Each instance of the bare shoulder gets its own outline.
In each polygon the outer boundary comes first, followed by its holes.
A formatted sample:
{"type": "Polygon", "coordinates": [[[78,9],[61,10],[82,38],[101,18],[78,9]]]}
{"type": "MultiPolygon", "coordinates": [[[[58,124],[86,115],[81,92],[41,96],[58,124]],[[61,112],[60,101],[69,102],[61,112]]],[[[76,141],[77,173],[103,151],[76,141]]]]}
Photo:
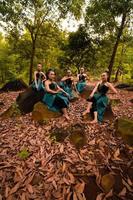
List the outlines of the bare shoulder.
{"type": "Polygon", "coordinates": [[[50,83],[49,79],[48,81],[47,79],[45,82],[46,85],[49,85],[50,83]]]}
{"type": "Polygon", "coordinates": [[[113,86],[113,84],[109,82],[106,83],[106,84],[108,87],[113,86]]]}

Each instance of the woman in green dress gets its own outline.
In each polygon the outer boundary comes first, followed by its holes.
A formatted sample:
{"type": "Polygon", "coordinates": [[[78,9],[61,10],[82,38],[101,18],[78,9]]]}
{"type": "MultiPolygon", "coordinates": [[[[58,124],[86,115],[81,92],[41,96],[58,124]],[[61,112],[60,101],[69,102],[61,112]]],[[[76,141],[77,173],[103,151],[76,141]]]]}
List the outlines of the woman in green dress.
{"type": "Polygon", "coordinates": [[[63,90],[69,94],[70,98],[70,100],[74,98],[73,92],[74,86],[74,78],[73,78],[71,70],[67,70],[67,72],[66,76],[65,76],[61,79],[60,86],[63,90]]]}
{"type": "Polygon", "coordinates": [[[38,91],[43,90],[44,90],[44,81],[46,80],[46,76],[42,71],[42,65],[40,62],[37,66],[37,69],[34,73],[34,80],[32,84],[32,88],[38,91]]]}
{"type": "Polygon", "coordinates": [[[86,86],[87,75],[86,75],[84,67],[83,66],[80,70],[80,74],[78,74],[77,79],[78,77],[78,81],[76,85],[76,88],[79,93],[81,93],[85,90],[84,89],[86,86]]]}
{"type": "Polygon", "coordinates": [[[106,95],[109,89],[115,93],[116,95],[117,93],[117,91],[112,84],[108,82],[108,75],[106,72],[101,75],[101,81],[97,83],[90,96],[87,100],[89,102],[87,108],[83,113],[83,116],[90,112],[90,110],[91,108],[94,114],[94,120],[90,123],[94,123],[101,122],[103,121],[103,117],[107,106],[108,104],[108,99],[107,95],[106,95]]]}
{"type": "Polygon", "coordinates": [[[69,94],[66,92],[60,87],[59,86],[55,81],[55,73],[51,68],[49,71],[48,69],[47,75],[46,73],[47,79],[45,82],[45,94],[42,101],[47,105],[50,110],[55,112],[59,111],[59,112],[63,113],[63,115],[68,121],[69,119],[69,115],[68,117],[67,109],[69,105],[69,94]]]}

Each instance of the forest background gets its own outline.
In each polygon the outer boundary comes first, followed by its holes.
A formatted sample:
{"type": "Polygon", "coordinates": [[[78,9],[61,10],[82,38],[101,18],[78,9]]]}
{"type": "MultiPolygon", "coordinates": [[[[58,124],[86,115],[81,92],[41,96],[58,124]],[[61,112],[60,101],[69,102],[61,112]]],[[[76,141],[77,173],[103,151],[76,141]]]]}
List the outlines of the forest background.
{"type": "Polygon", "coordinates": [[[14,79],[19,78],[23,79],[27,83],[31,83],[33,76],[33,72],[36,68],[38,62],[43,64],[43,70],[45,71],[49,68],[54,68],[59,76],[61,76],[65,74],[66,69],[70,68],[75,75],[78,73],[80,67],[84,66],[88,74],[91,79],[98,79],[101,72],[108,69],[111,80],[116,81],[129,82],[133,82],[133,0],[91,0],[87,1],[83,0],[21,0],[0,0],[0,19],[1,29],[0,38],[0,85],[14,79]],[[73,25],[78,24],[78,29],[72,32],[62,28],[62,24],[63,20],[66,20],[69,26],[73,17],[75,21],[73,25]]]}

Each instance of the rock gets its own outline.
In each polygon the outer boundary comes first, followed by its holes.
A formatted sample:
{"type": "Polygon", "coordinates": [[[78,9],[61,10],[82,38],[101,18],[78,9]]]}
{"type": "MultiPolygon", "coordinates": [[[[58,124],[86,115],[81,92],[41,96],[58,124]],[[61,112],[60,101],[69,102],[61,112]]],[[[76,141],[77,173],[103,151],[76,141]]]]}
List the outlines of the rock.
{"type": "Polygon", "coordinates": [[[28,113],[32,112],[33,110],[34,105],[38,102],[41,101],[45,93],[42,89],[42,91],[37,91],[33,89],[31,88],[33,87],[30,87],[23,92],[19,94],[16,100],[17,103],[21,112],[25,114],[28,113]]]}
{"type": "Polygon", "coordinates": [[[109,103],[104,114],[104,120],[113,120],[114,118],[114,114],[112,110],[111,103],[109,103]]]}
{"type": "Polygon", "coordinates": [[[58,142],[62,142],[67,138],[65,137],[69,136],[70,132],[68,128],[65,129],[64,127],[57,127],[55,126],[53,130],[53,127],[50,131],[51,133],[50,138],[55,141],[58,142]]]}
{"type": "Polygon", "coordinates": [[[133,91],[133,86],[131,86],[126,89],[128,91],[133,91]]]}
{"type": "Polygon", "coordinates": [[[130,102],[133,103],[133,99],[131,99],[130,102]]]}
{"type": "Polygon", "coordinates": [[[94,88],[94,86],[90,85],[91,86],[87,85],[86,86],[84,89],[84,90],[80,95],[81,97],[85,99],[89,98],[89,97],[91,93],[94,88]]]}
{"type": "Polygon", "coordinates": [[[86,137],[85,133],[84,126],[80,124],[76,124],[70,127],[70,134],[69,138],[71,142],[75,147],[79,149],[80,148],[81,148],[85,145],[86,145],[87,138],[86,137]]]}
{"type": "Polygon", "coordinates": [[[70,102],[74,102],[79,99],[79,96],[75,90],[72,90],[72,96],[74,97],[70,98],[70,102]]]}
{"type": "Polygon", "coordinates": [[[21,116],[21,113],[17,104],[15,103],[13,103],[9,108],[0,115],[1,118],[4,119],[15,117],[17,117],[21,116]]]}
{"type": "Polygon", "coordinates": [[[108,193],[113,187],[115,183],[115,177],[111,174],[107,174],[103,176],[101,180],[101,185],[105,192],[108,193]]]}
{"type": "Polygon", "coordinates": [[[0,101],[0,106],[4,106],[4,103],[0,101]]]}
{"type": "Polygon", "coordinates": [[[132,86],[131,85],[131,84],[122,83],[117,85],[114,87],[120,89],[124,89],[132,86]]]}
{"type": "Polygon", "coordinates": [[[39,102],[35,104],[34,107],[32,114],[33,121],[34,120],[39,122],[43,121],[48,120],[52,118],[55,118],[61,116],[61,113],[59,112],[54,112],[49,110],[48,107],[41,102],[39,102]]]}
{"type": "Polygon", "coordinates": [[[118,99],[110,99],[110,102],[111,106],[115,106],[121,103],[121,100],[117,98],[118,99]]]}
{"type": "Polygon", "coordinates": [[[122,137],[129,145],[133,145],[133,120],[122,118],[118,118],[120,119],[117,119],[115,123],[116,133],[117,135],[122,137]]]}
{"type": "Polygon", "coordinates": [[[0,90],[2,92],[13,91],[17,91],[22,90],[28,88],[27,84],[21,79],[15,79],[17,80],[10,81],[3,86],[0,90]]]}

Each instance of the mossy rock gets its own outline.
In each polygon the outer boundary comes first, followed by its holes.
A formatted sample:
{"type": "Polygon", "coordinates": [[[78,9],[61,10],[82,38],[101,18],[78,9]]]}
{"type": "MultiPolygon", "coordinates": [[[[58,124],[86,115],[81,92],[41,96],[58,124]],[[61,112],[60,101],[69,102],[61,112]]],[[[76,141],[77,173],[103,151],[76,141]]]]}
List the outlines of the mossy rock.
{"type": "Polygon", "coordinates": [[[115,183],[115,177],[111,174],[107,174],[103,176],[101,180],[101,185],[105,192],[108,193],[113,187],[115,183]]]}
{"type": "Polygon", "coordinates": [[[7,110],[3,112],[0,116],[2,119],[6,119],[10,118],[17,117],[21,116],[21,112],[17,104],[18,103],[13,103],[7,110]]]}
{"type": "Polygon", "coordinates": [[[121,100],[119,99],[110,99],[110,103],[112,106],[116,106],[121,103],[121,100]]]}
{"type": "Polygon", "coordinates": [[[51,130],[51,133],[50,138],[55,141],[58,142],[62,142],[67,138],[65,137],[69,136],[70,132],[69,133],[69,129],[66,129],[62,127],[58,128],[59,127],[55,127],[55,128],[51,130]]]}
{"type": "Polygon", "coordinates": [[[87,138],[86,137],[85,133],[84,126],[80,124],[76,124],[71,127],[70,128],[70,134],[69,138],[71,143],[77,148],[79,148],[77,149],[84,147],[82,146],[86,145],[87,138]]]}
{"type": "Polygon", "coordinates": [[[71,102],[74,102],[78,100],[79,98],[79,96],[76,91],[73,90],[72,93],[73,97],[71,98],[70,99],[71,102]]]}
{"type": "Polygon", "coordinates": [[[56,118],[61,116],[61,113],[59,112],[54,112],[49,110],[48,107],[41,102],[39,102],[35,104],[34,107],[32,114],[32,116],[33,120],[41,122],[42,121],[48,120],[52,118],[56,118]]]}
{"type": "Polygon", "coordinates": [[[118,118],[120,119],[117,119],[115,123],[116,133],[117,135],[122,137],[129,145],[133,145],[133,120],[122,118],[118,118]]]}

